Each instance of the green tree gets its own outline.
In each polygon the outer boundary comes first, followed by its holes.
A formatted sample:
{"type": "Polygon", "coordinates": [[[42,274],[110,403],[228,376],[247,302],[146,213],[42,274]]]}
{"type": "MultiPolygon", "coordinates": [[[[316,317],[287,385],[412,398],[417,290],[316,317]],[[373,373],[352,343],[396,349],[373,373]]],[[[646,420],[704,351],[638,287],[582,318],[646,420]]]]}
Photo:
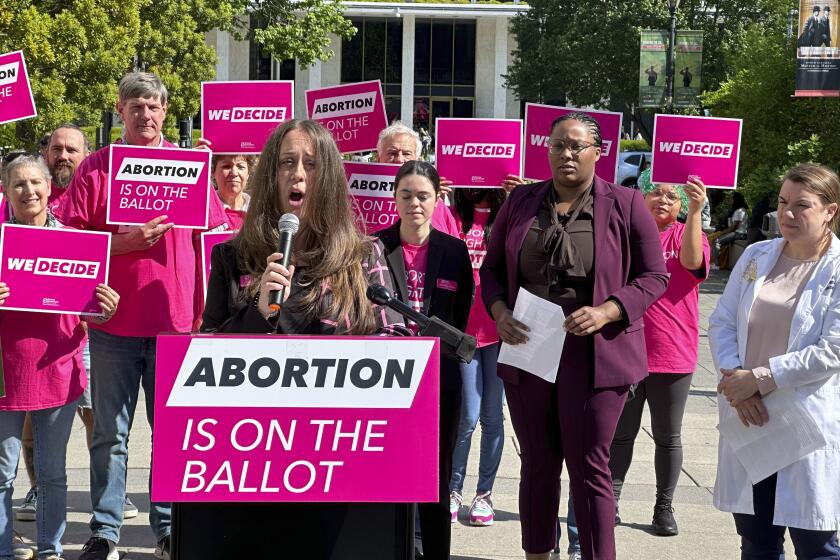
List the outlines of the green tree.
{"type": "MultiPolygon", "coordinates": [[[[536,0],[530,3],[532,9],[514,18],[510,26],[518,44],[506,83],[524,100],[551,102],[563,99],[576,106],[629,107],[638,99],[639,45],[639,30],[644,29],[666,29],[669,23],[667,2],[662,0],[536,0]]],[[[703,86],[713,89],[728,76],[732,58],[743,50],[746,30],[751,26],[774,29],[786,19],[787,12],[796,0],[684,0],[678,11],[678,28],[704,30],[703,86]]]]}
{"type": "Polygon", "coordinates": [[[712,110],[715,116],[743,118],[744,122],[742,136],[739,170],[739,190],[743,190],[749,201],[753,201],[769,189],[778,187],[780,178],[786,169],[798,163],[809,161],[822,163],[837,169],[840,164],[840,152],[836,149],[840,141],[840,105],[834,100],[819,98],[794,98],[795,80],[795,37],[788,39],[781,28],[769,34],[759,27],[752,27],[744,35],[744,46],[739,55],[732,57],[733,68],[731,77],[722,83],[719,88],[704,95],[703,100],[712,110]]]}
{"type": "Polygon", "coordinates": [[[0,53],[23,49],[39,117],[1,126],[0,133],[4,143],[33,147],[44,133],[65,121],[97,121],[102,110],[113,105],[117,81],[131,62],[140,29],[140,0],[80,0],[35,2],[27,0],[0,0],[0,53]]]}

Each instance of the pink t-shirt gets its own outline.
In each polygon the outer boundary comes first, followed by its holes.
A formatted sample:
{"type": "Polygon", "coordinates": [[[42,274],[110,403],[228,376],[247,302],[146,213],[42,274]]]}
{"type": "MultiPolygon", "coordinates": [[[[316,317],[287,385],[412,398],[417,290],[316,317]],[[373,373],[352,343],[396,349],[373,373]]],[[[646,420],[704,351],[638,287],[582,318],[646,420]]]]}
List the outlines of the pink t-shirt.
{"type": "MultiPolygon", "coordinates": [[[[408,293],[408,303],[412,309],[422,313],[423,309],[424,291],[428,249],[428,244],[420,246],[410,244],[403,242],[402,247],[408,293]]],[[[416,334],[420,331],[417,324],[409,322],[408,327],[416,334]]]]}
{"type": "Polygon", "coordinates": [[[82,393],[87,383],[87,378],[82,358],[86,334],[77,315],[73,315],[2,310],[0,314],[0,346],[2,353],[5,397],[0,398],[0,410],[40,410],[60,406],[76,400],[82,393]]]}
{"type": "Polygon", "coordinates": [[[436,205],[431,219],[432,227],[451,236],[458,237],[458,225],[454,219],[451,207],[447,207],[445,203],[442,199],[439,199],[436,205]]]}
{"type": "MultiPolygon", "coordinates": [[[[193,240],[194,230],[177,228],[170,230],[153,246],[145,250],[110,256],[109,285],[121,295],[119,308],[112,319],[102,325],[89,326],[118,336],[153,337],[162,332],[189,332],[194,322],[197,267],[196,250],[193,240]]],[[[123,233],[131,228],[106,224],[107,189],[109,172],[109,150],[107,146],[90,155],[78,168],[56,213],[56,217],[65,225],[79,229],[123,233]]],[[[209,223],[211,229],[226,225],[224,210],[218,197],[211,196],[209,223]]],[[[163,147],[176,147],[171,143],[164,141],[163,147]]]]}
{"type": "Polygon", "coordinates": [[[449,207],[450,213],[454,226],[453,230],[445,232],[460,238],[466,243],[472,264],[475,287],[475,297],[469,315],[466,332],[476,338],[477,347],[482,347],[497,343],[499,339],[495,323],[487,311],[482,301],[481,294],[479,271],[486,255],[487,251],[484,235],[484,228],[490,218],[490,208],[475,208],[472,227],[465,235],[462,230],[462,222],[454,207],[449,207]]]}
{"type": "Polygon", "coordinates": [[[685,269],[680,262],[679,255],[682,237],[685,227],[683,223],[675,222],[672,226],[659,233],[667,270],[671,276],[666,290],[662,297],[652,304],[644,316],[644,327],[649,372],[666,373],[693,373],[697,363],[697,355],[699,340],[699,284],[707,278],[709,269],[709,246],[706,236],[702,235],[704,257],[702,270],[693,272],[685,269]]]}

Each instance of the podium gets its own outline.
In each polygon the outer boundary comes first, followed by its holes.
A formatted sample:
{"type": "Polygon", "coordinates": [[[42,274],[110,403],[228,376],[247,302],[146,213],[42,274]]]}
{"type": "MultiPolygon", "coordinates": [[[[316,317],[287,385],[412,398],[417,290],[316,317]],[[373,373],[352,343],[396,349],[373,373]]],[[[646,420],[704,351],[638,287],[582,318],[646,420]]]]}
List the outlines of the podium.
{"type": "Polygon", "coordinates": [[[157,341],[155,428],[153,441],[152,500],[172,503],[172,560],[204,560],[255,557],[318,560],[411,560],[414,556],[414,503],[438,501],[439,343],[437,339],[369,337],[298,337],[207,335],[161,335],[157,341]]]}

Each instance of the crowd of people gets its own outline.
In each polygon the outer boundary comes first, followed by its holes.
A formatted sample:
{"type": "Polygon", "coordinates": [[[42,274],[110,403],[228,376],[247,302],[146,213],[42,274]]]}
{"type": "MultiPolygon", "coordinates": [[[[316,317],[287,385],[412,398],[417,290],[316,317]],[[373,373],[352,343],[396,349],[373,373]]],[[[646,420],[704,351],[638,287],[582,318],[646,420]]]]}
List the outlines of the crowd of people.
{"type": "MultiPolygon", "coordinates": [[[[67,494],[65,459],[72,421],[78,413],[88,430],[92,516],[81,560],[116,560],[122,520],[137,512],[126,496],[128,441],[141,387],[150,426],[154,425],[156,335],[163,332],[413,336],[419,328],[404,316],[367,300],[367,285],[381,284],[418,312],[433,315],[476,338],[476,352],[470,364],[441,358],[438,501],[417,507],[422,554],[432,560],[449,558],[451,527],[465,506],[470,525],[494,524],[492,491],[503,452],[505,399],[520,449],[519,516],[524,554],[528,560],[546,560],[557,552],[561,470],[565,461],[570,477],[570,559],[616,559],[614,525],[645,403],[650,408],[656,481],[651,528],[660,536],[679,533],[672,502],[682,463],[681,422],[699,355],[699,287],[710,272],[710,243],[702,229],[706,187],[696,178],[683,185],[653,184],[647,171],[637,191],[612,184],[594,174],[602,143],[598,121],[579,111],[557,119],[548,131],[551,178],[534,184],[510,175],[495,189],[456,188],[422,158],[423,139],[410,128],[397,122],[380,132],[376,161],[401,164],[392,189],[399,221],[372,236],[362,230],[347,189],[342,156],[328,130],[312,120],[289,120],[274,131],[259,156],[214,154],[211,172],[217,196],[211,198],[208,231],[236,230],[234,239],[213,247],[206,301],[199,283],[198,230],[171,227],[165,214],[138,228],[107,224],[108,148],[91,153],[83,132],[71,124],[55,129],[42,153],[13,153],[3,159],[2,180],[6,224],[102,231],[111,233],[110,284],[95,289],[102,315],[80,316],[0,310],[0,338],[6,394],[0,402],[0,559],[61,558],[67,494]],[[526,344],[533,323],[512,313],[521,289],[564,308],[567,334],[554,383],[498,361],[500,344],[526,344]],[[37,553],[13,532],[12,491],[22,449],[32,486],[23,509],[38,525],[37,553]],[[277,219],[290,212],[301,220],[289,266],[277,250],[277,219]],[[479,467],[474,497],[465,500],[464,485],[473,432],[481,424],[479,467]],[[269,305],[269,293],[283,290],[281,309],[269,305]]],[[[715,506],[733,513],[744,559],[780,558],[785,529],[789,528],[798,559],[840,559],[836,533],[840,522],[840,336],[840,240],[834,235],[840,198],[838,176],[826,167],[806,163],[787,172],[777,201],[781,238],[751,245],[738,261],[710,322],[709,338],[716,367],[720,369],[719,404],[721,425],[734,419],[738,425],[721,433],[715,506]],[[790,438],[772,476],[753,481],[741,448],[726,435],[741,426],[768,426],[787,406],[804,412],[823,434],[824,446],[801,453],[790,438]]],[[[155,75],[133,71],[120,81],[117,109],[125,125],[122,144],[172,147],[162,134],[168,91],[155,75]]],[[[332,525],[325,522],[339,505],[274,504],[268,512],[296,536],[305,557],[322,558],[332,525]]],[[[157,558],[170,558],[171,504],[151,503],[149,514],[157,558]]],[[[0,283],[0,306],[16,287],[0,283]]],[[[733,215],[732,234],[746,221],[733,215]]]]}

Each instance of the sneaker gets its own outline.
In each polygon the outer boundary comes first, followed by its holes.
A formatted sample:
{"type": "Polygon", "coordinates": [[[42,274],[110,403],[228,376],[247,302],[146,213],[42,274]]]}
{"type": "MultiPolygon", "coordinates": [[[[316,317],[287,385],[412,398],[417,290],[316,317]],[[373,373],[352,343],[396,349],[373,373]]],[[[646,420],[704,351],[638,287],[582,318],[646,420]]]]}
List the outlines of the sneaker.
{"type": "Polygon", "coordinates": [[[455,491],[451,491],[450,495],[450,499],[449,506],[451,517],[451,523],[456,523],[458,518],[458,514],[461,506],[463,502],[463,497],[459,492],[455,491]]]}
{"type": "Polygon", "coordinates": [[[674,536],[678,534],[678,527],[673,514],[674,510],[670,501],[658,501],[655,506],[652,524],[653,529],[656,534],[662,536],[674,536]]]}
{"type": "Polygon", "coordinates": [[[123,514],[123,519],[129,519],[137,517],[139,512],[137,508],[126,494],[124,505],[123,514]]]}
{"type": "Polygon", "coordinates": [[[12,549],[15,560],[32,560],[35,556],[35,552],[30,545],[26,544],[22,536],[14,530],[13,535],[12,549]]]}
{"type": "Polygon", "coordinates": [[[116,543],[107,539],[100,537],[91,537],[82,548],[82,553],[77,560],[119,560],[119,555],[116,547],[116,543]]]}
{"type": "Polygon", "coordinates": [[[22,505],[15,511],[15,518],[19,521],[36,521],[37,497],[37,487],[33,487],[29,491],[26,496],[22,505]]]}
{"type": "Polygon", "coordinates": [[[469,513],[470,524],[474,526],[489,526],[493,524],[494,518],[494,512],[489,492],[482,495],[476,495],[472,502],[469,513]]]}
{"type": "Polygon", "coordinates": [[[582,557],[581,552],[570,552],[568,556],[568,560],[582,560],[582,557]]]}
{"type": "Polygon", "coordinates": [[[158,541],[154,551],[154,557],[159,560],[170,560],[170,548],[171,538],[169,534],[158,541]]]}

